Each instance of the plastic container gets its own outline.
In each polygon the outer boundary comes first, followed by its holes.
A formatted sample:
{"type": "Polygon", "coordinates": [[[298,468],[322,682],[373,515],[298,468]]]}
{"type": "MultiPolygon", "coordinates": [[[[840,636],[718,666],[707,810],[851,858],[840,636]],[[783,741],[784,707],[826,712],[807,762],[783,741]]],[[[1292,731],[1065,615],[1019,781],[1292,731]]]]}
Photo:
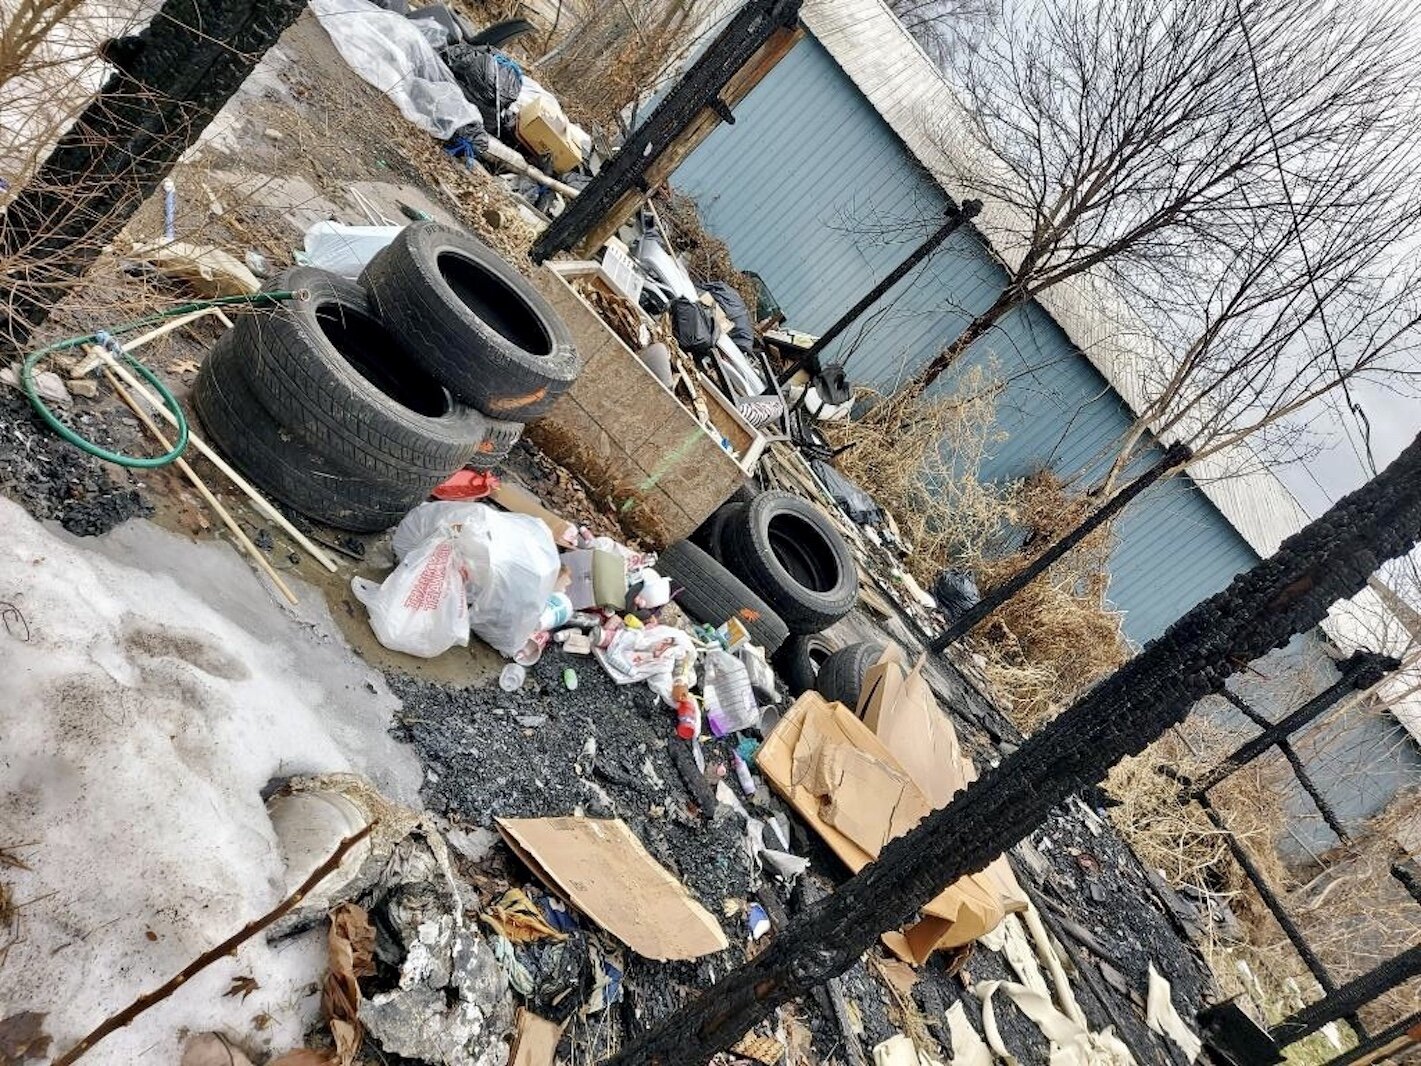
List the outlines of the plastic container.
{"type": "Polygon", "coordinates": [[[499,678],[499,685],[502,690],[510,693],[521,689],[526,679],[527,671],[523,666],[516,663],[508,663],[503,669],[499,678]]]}

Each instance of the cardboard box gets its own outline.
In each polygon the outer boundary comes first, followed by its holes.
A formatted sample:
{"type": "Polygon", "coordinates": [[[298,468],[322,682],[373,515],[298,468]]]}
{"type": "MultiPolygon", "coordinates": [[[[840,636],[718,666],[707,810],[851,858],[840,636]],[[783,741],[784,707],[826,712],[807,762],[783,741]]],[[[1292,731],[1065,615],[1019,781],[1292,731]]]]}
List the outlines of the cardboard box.
{"type": "Polygon", "coordinates": [[[567,118],[556,106],[545,97],[535,96],[522,105],[519,111],[517,133],[519,138],[536,156],[549,156],[554,174],[563,174],[575,169],[582,163],[582,155],[571,135],[567,118]]]}
{"type": "MultiPolygon", "coordinates": [[[[886,842],[908,831],[933,809],[928,799],[888,748],[847,708],[810,692],[799,698],[757,752],[756,764],[774,789],[815,829],[841,860],[855,872],[872,862],[886,842]]],[[[976,873],[949,885],[923,908],[923,918],[911,928],[883,937],[887,946],[906,961],[921,965],[935,949],[956,947],[970,942],[997,925],[1006,913],[1000,895],[991,879],[976,873]]]]}

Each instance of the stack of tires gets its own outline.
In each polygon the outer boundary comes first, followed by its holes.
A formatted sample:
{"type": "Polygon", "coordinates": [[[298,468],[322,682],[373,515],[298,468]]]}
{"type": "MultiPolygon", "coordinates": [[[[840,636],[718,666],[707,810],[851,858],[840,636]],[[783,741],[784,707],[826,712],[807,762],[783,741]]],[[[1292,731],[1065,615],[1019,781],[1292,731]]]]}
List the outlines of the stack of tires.
{"type": "Polygon", "coordinates": [[[734,616],[743,620],[754,642],[766,648],[782,678],[796,695],[811,687],[818,663],[835,646],[821,633],[848,614],[857,602],[858,574],[850,547],[826,516],[809,502],[788,492],[769,491],[732,501],[716,511],[691,540],[674,544],[661,555],[657,567],[683,589],[676,601],[697,621],[718,624],[734,616]]]}
{"type": "Polygon", "coordinates": [[[212,441],[258,486],[305,515],[341,529],[368,532],[391,527],[450,474],[467,466],[489,470],[508,454],[526,422],[541,415],[574,382],[580,367],[568,330],[543,297],[497,254],[466,232],[434,223],[417,223],[407,227],[369,263],[357,284],[316,268],[297,267],[276,278],[268,288],[297,293],[274,312],[244,315],[210,352],[193,387],[192,405],[212,441]]]}

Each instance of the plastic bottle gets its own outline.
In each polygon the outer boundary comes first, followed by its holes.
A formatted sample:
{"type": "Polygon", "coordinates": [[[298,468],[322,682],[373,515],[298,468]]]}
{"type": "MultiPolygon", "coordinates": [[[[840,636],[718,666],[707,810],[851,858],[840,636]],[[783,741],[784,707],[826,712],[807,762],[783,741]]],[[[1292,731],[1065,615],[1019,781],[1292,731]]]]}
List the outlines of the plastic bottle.
{"type": "Polygon", "coordinates": [[[676,706],[677,724],[675,732],[678,738],[689,741],[699,735],[701,724],[700,708],[690,694],[687,684],[678,682],[673,685],[672,695],[676,706]]]}
{"type": "Polygon", "coordinates": [[[757,791],[755,782],[748,765],[738,752],[732,752],[732,760],[736,775],[743,792],[748,796],[753,796],[757,791]]]}
{"type": "Polygon", "coordinates": [[[501,689],[506,692],[514,692],[521,688],[526,680],[527,672],[524,667],[516,663],[508,663],[503,669],[499,678],[499,684],[501,689]]]}

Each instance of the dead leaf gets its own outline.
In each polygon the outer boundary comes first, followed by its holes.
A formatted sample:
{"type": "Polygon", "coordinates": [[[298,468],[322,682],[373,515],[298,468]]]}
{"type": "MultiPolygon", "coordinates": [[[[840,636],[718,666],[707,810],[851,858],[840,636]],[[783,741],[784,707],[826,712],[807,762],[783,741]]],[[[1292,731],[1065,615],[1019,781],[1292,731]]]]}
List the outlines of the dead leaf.
{"type": "Polygon", "coordinates": [[[184,1048],[180,1066],[252,1066],[251,1060],[240,1050],[224,1037],[219,1034],[210,1032],[196,1035],[188,1040],[184,1048]]]}
{"type": "Polygon", "coordinates": [[[232,978],[231,983],[227,991],[223,993],[224,998],[240,996],[243,1001],[254,991],[261,987],[252,976],[237,976],[232,978]]]}
{"type": "Polygon", "coordinates": [[[328,939],[329,971],[322,990],[322,1003],[335,1044],[334,1061],[343,1066],[351,1066],[363,1039],[363,1029],[358,1019],[360,995],[357,978],[374,973],[373,953],[375,934],[365,910],[347,901],[330,912],[331,926],[328,939]]]}
{"type": "Polygon", "coordinates": [[[198,373],[200,369],[200,365],[192,360],[184,359],[169,364],[168,368],[170,372],[182,374],[194,374],[198,373]]]}
{"type": "Polygon", "coordinates": [[[910,997],[918,978],[916,971],[909,965],[897,959],[873,959],[873,967],[884,982],[892,987],[902,997],[910,997]]]}
{"type": "Polygon", "coordinates": [[[0,1020],[0,1066],[15,1066],[29,1058],[43,1058],[47,1053],[52,1039],[42,1031],[46,1012],[24,1011],[0,1020]]]}
{"type": "Polygon", "coordinates": [[[0,867],[7,867],[28,871],[32,869],[28,864],[13,853],[13,848],[30,846],[22,844],[0,847],[0,867]]]}
{"type": "Polygon", "coordinates": [[[509,889],[493,904],[480,915],[482,920],[513,943],[526,943],[545,939],[564,940],[566,936],[549,925],[538,908],[521,889],[509,889]]]}

